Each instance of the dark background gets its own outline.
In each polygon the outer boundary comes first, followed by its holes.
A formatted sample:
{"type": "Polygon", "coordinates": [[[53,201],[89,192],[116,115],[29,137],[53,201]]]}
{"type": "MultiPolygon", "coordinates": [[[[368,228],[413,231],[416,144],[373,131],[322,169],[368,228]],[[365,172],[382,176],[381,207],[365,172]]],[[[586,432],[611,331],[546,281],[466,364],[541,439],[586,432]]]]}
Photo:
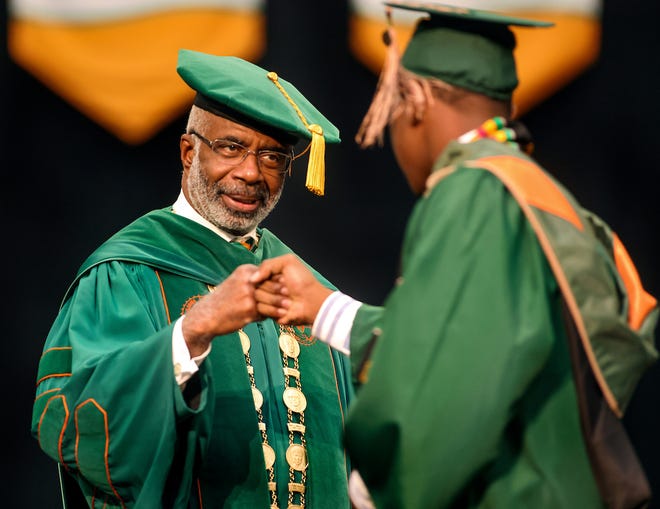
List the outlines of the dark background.
{"type": "MultiPolygon", "coordinates": [[[[55,508],[59,505],[55,464],[39,451],[29,431],[37,363],[44,340],[66,287],[83,259],[105,238],[144,212],[171,204],[178,195],[180,168],[177,140],[185,125],[184,115],[142,146],[127,146],[87,119],[21,69],[10,63],[4,43],[0,84],[4,185],[2,202],[4,270],[2,276],[5,302],[3,372],[4,388],[11,405],[5,407],[1,507],[55,508]]],[[[304,189],[304,166],[289,180],[281,203],[265,224],[340,288],[359,299],[381,304],[396,274],[399,244],[413,199],[388,149],[358,150],[352,140],[373,92],[376,78],[350,55],[347,45],[347,1],[269,0],[268,52],[258,64],[274,70],[293,83],[340,127],[344,144],[328,147],[326,197],[315,197],[304,189]]],[[[602,53],[599,62],[569,86],[522,118],[536,137],[536,158],[568,187],[585,206],[594,210],[618,232],[636,263],[646,287],[653,295],[660,296],[660,279],[655,248],[660,206],[656,185],[658,129],[660,114],[658,66],[660,3],[655,0],[604,0],[602,53]]],[[[655,490],[660,494],[660,411],[654,389],[660,382],[660,365],[646,373],[624,420],[655,490]]],[[[8,16],[2,8],[2,28],[8,16]]]]}

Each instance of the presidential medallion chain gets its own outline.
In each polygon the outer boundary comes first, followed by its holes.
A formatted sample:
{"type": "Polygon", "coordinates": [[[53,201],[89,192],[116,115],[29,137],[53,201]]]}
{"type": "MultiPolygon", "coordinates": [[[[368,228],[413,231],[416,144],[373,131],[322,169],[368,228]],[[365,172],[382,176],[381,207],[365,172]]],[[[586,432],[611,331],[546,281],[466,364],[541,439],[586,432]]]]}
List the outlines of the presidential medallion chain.
{"type": "Polygon", "coordinates": [[[266,424],[263,417],[262,407],[263,403],[263,395],[256,386],[254,374],[254,370],[249,352],[251,344],[249,337],[241,328],[238,332],[242,348],[244,355],[255,407],[258,419],[258,426],[262,439],[262,447],[268,479],[268,487],[271,497],[271,509],[278,509],[278,503],[274,469],[275,459],[275,450],[269,445],[266,424]]]}
{"type": "Polygon", "coordinates": [[[286,458],[289,465],[289,478],[288,505],[289,509],[304,509],[305,503],[306,470],[308,465],[306,446],[304,413],[307,403],[302,388],[299,365],[300,346],[291,328],[282,325],[279,343],[283,361],[285,380],[285,387],[283,399],[287,409],[287,421],[289,444],[286,454],[286,458]]]}
{"type": "MultiPolygon", "coordinates": [[[[307,403],[302,388],[299,365],[300,346],[293,331],[290,327],[280,326],[279,346],[282,354],[285,387],[282,398],[287,410],[287,424],[289,445],[285,454],[289,469],[288,496],[288,509],[305,509],[306,473],[308,463],[306,446],[304,413],[307,403]]],[[[262,446],[268,478],[268,487],[271,498],[271,509],[278,509],[277,488],[275,478],[275,463],[276,455],[274,450],[268,442],[268,435],[262,411],[263,395],[256,386],[253,367],[249,351],[251,346],[249,337],[241,328],[238,332],[244,354],[258,420],[258,424],[262,439],[262,446]]]]}

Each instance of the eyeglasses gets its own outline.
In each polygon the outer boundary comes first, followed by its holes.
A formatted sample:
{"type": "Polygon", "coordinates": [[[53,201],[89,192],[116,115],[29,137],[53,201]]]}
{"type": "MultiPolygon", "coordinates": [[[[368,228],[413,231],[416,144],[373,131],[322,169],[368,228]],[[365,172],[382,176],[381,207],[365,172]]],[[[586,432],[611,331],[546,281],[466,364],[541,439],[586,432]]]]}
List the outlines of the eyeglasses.
{"type": "Polygon", "coordinates": [[[218,138],[211,141],[193,130],[189,130],[189,134],[195,135],[213,151],[223,163],[231,166],[235,166],[241,164],[246,159],[249,154],[254,154],[257,160],[259,168],[262,171],[284,175],[289,171],[293,157],[292,153],[286,153],[274,150],[262,149],[255,151],[249,149],[239,143],[232,140],[222,138],[218,138]]]}

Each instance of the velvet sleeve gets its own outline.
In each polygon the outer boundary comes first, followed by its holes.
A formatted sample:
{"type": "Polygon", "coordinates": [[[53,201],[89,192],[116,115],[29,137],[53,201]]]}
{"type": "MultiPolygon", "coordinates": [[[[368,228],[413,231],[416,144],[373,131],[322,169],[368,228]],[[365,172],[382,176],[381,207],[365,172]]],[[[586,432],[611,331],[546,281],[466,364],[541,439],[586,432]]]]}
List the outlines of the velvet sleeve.
{"type": "Polygon", "coordinates": [[[204,410],[206,398],[203,390],[201,404],[196,411],[188,408],[174,378],[172,360],[172,331],[154,271],[140,265],[112,262],[96,266],[80,279],[74,291],[62,307],[48,336],[40,363],[33,417],[32,431],[44,451],[63,465],[66,471],[80,479],[88,497],[106,500],[109,506],[135,503],[137,494],[152,502],[160,499],[176,446],[177,424],[204,410]]]}

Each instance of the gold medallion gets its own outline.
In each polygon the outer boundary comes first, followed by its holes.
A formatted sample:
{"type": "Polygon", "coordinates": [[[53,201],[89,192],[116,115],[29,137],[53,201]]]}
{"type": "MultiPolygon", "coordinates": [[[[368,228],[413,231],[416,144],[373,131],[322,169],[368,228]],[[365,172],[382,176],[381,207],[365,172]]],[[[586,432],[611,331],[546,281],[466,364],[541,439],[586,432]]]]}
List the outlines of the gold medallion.
{"type": "Polygon", "coordinates": [[[306,450],[304,446],[300,444],[291,444],[288,448],[286,452],[286,457],[287,461],[291,468],[298,471],[303,471],[308,467],[307,455],[306,450]]]}
{"type": "Polygon", "coordinates": [[[294,387],[289,387],[285,389],[283,395],[283,399],[286,406],[291,410],[295,412],[300,413],[304,412],[306,405],[306,399],[303,393],[298,389],[294,387]]]}
{"type": "Polygon", "coordinates": [[[249,337],[242,329],[238,329],[238,333],[244,355],[248,353],[251,345],[249,337]]]}
{"type": "Polygon", "coordinates": [[[295,338],[291,335],[286,333],[282,333],[279,337],[279,344],[281,351],[290,357],[295,358],[299,357],[300,351],[300,347],[298,343],[295,338]]]}
{"type": "Polygon", "coordinates": [[[262,446],[264,457],[266,469],[271,469],[275,462],[275,452],[269,444],[263,443],[262,446]]]}
{"type": "Polygon", "coordinates": [[[263,403],[263,396],[261,392],[256,387],[252,387],[252,392],[255,408],[256,410],[260,410],[263,403]]]}

